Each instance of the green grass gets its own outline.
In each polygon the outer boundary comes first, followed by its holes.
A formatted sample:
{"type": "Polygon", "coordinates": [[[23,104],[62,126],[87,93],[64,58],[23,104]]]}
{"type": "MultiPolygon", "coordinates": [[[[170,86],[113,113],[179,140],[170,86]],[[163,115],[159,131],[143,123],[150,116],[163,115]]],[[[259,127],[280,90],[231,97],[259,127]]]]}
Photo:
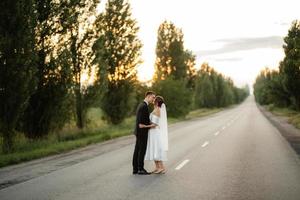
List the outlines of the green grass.
{"type": "MultiPolygon", "coordinates": [[[[3,154],[0,150],[0,167],[2,167],[27,161],[72,150],[89,145],[105,141],[111,139],[132,134],[135,121],[134,117],[127,118],[122,124],[116,126],[108,125],[102,118],[102,112],[98,109],[91,109],[88,114],[89,123],[88,124],[88,128],[84,130],[78,130],[74,127],[74,123],[69,124],[61,131],[51,135],[46,138],[38,140],[30,140],[24,137],[23,133],[18,133],[15,138],[14,147],[14,152],[9,154],[3,154]]],[[[180,121],[206,116],[220,111],[223,109],[200,109],[191,112],[184,118],[169,118],[169,124],[175,123],[180,121]]],[[[2,147],[2,138],[0,138],[0,144],[2,147]]]]}
{"type": "Polygon", "coordinates": [[[269,105],[265,107],[274,114],[278,116],[286,117],[288,118],[288,122],[293,125],[297,128],[300,129],[300,112],[298,112],[289,108],[282,108],[276,107],[273,105],[269,105]]]}

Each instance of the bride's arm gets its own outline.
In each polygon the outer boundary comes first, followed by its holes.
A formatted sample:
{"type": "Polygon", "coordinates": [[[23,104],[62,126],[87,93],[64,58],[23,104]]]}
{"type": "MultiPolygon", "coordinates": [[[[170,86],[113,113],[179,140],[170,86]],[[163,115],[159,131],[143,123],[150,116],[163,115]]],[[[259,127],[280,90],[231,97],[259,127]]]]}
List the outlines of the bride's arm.
{"type": "Polygon", "coordinates": [[[139,128],[153,128],[158,125],[152,123],[152,124],[149,125],[139,124],[139,128]]]}

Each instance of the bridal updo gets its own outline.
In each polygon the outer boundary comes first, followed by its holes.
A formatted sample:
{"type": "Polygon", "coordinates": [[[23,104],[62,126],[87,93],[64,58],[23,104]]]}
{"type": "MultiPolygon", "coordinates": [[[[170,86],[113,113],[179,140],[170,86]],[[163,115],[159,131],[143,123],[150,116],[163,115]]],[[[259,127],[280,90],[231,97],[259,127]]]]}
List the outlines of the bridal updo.
{"type": "Polygon", "coordinates": [[[153,103],[158,105],[158,107],[162,107],[161,106],[164,102],[164,100],[162,96],[156,96],[154,101],[155,102],[153,103]]]}

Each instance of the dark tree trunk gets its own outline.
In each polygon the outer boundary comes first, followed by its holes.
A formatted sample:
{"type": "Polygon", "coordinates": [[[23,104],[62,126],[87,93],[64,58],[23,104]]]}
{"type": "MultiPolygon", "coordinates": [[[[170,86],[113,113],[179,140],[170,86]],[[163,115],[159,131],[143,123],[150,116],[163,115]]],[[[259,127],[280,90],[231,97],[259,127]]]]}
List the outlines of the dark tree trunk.
{"type": "Polygon", "coordinates": [[[80,89],[80,85],[79,83],[76,87],[75,91],[76,101],[76,123],[78,128],[80,129],[84,128],[84,121],[83,112],[82,95],[80,89]]]}

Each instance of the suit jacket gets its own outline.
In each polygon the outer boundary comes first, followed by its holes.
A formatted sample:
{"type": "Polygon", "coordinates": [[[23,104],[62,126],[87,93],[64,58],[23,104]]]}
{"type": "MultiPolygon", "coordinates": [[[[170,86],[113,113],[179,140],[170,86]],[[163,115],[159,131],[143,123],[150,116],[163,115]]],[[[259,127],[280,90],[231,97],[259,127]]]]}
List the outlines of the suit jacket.
{"type": "Polygon", "coordinates": [[[146,102],[141,102],[143,103],[140,103],[137,109],[136,114],[136,124],[134,132],[135,135],[140,134],[147,134],[149,129],[150,128],[139,128],[139,124],[150,125],[149,112],[148,106],[146,102]]]}

